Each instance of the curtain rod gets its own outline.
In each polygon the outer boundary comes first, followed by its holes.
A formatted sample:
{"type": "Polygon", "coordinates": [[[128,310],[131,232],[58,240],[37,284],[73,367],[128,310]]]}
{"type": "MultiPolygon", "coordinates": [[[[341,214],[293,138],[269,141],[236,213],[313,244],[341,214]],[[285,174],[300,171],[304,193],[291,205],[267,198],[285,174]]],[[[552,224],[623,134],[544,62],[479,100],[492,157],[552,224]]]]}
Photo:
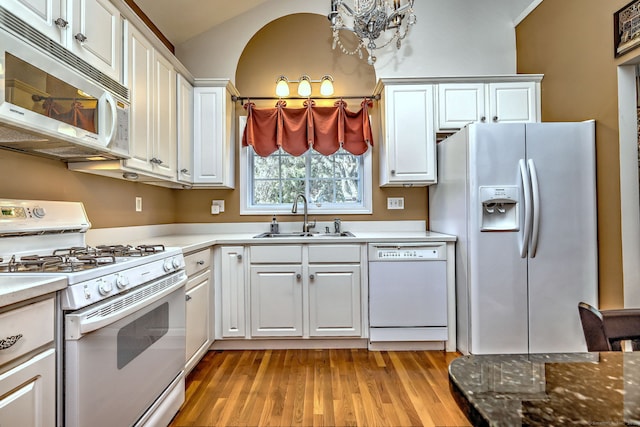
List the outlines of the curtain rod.
{"type": "MultiPolygon", "coordinates": [[[[285,100],[283,101],[292,100],[306,100],[310,99],[314,100],[314,98],[308,97],[260,97],[240,96],[232,95],[232,101],[236,102],[241,101],[239,102],[254,100],[285,100]]],[[[315,98],[315,100],[329,100],[352,99],[363,99],[365,98],[373,100],[379,100],[381,95],[365,95],[363,96],[345,96],[327,97],[315,98]]]]}

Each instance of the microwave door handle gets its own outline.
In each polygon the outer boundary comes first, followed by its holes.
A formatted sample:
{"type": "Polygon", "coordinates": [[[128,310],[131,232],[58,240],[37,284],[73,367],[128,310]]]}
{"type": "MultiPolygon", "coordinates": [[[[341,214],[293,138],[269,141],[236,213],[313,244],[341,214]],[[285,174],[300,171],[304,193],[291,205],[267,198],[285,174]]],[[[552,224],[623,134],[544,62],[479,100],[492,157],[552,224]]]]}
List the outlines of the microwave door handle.
{"type": "Polygon", "coordinates": [[[117,122],[117,105],[115,100],[113,96],[108,92],[104,92],[99,100],[100,118],[100,126],[107,126],[108,117],[106,111],[107,106],[111,112],[110,116],[111,120],[109,124],[109,130],[105,138],[106,143],[105,146],[111,142],[116,130],[117,122]]]}

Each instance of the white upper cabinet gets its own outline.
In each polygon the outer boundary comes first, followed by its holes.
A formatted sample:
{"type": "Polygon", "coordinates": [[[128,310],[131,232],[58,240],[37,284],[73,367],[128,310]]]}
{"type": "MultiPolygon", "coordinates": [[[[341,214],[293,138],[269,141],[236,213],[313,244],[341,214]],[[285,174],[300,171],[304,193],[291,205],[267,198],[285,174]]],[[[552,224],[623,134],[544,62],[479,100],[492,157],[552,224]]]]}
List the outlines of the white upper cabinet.
{"type": "Polygon", "coordinates": [[[2,6],[46,36],[68,49],[91,65],[115,80],[121,82],[122,32],[122,19],[118,8],[107,0],[3,0],[2,6]]]}
{"type": "Polygon", "coordinates": [[[5,0],[1,3],[4,8],[35,28],[49,38],[61,44],[63,43],[63,37],[64,29],[68,24],[67,16],[65,8],[66,0],[5,0]]]}
{"type": "Polygon", "coordinates": [[[398,79],[383,79],[378,86],[375,93],[381,93],[381,119],[382,137],[380,153],[380,186],[405,186],[410,185],[425,186],[436,182],[435,137],[434,122],[434,85],[412,80],[398,79]]]}
{"type": "Polygon", "coordinates": [[[438,85],[438,125],[439,129],[459,129],[472,122],[480,122],[486,120],[485,109],[485,92],[486,88],[484,83],[470,83],[466,84],[460,83],[444,83],[438,85]]]}
{"type": "Polygon", "coordinates": [[[196,86],[194,90],[194,132],[193,155],[193,181],[194,187],[209,187],[234,188],[235,126],[235,103],[232,98],[235,90],[228,80],[196,80],[196,86]]]}
{"type": "Polygon", "coordinates": [[[470,81],[437,82],[438,112],[437,126],[439,131],[450,132],[459,129],[472,122],[487,122],[498,123],[521,122],[535,122],[540,121],[540,85],[541,75],[520,75],[512,77],[504,76],[497,78],[481,77],[470,79],[470,81]]]}
{"type": "Polygon", "coordinates": [[[121,60],[122,54],[122,20],[118,8],[107,0],[73,0],[71,10],[68,16],[73,17],[70,21],[70,30],[67,34],[68,39],[67,44],[71,51],[117,81],[120,81],[121,60]]]}
{"type": "Polygon", "coordinates": [[[194,126],[193,121],[194,116],[193,111],[194,106],[193,87],[185,77],[178,73],[177,80],[177,101],[178,105],[177,110],[178,155],[177,174],[178,181],[188,184],[193,183],[193,130],[194,126]]]}
{"type": "Polygon", "coordinates": [[[538,93],[538,85],[534,82],[501,82],[488,84],[489,116],[491,121],[503,123],[512,122],[533,122],[540,121],[538,93]]]}
{"type": "Polygon", "coordinates": [[[128,76],[127,80],[131,95],[130,120],[130,159],[124,160],[125,166],[169,179],[175,180],[177,164],[176,97],[176,72],[172,64],[155,50],[149,41],[134,27],[128,25],[127,36],[127,62],[128,76]]]}

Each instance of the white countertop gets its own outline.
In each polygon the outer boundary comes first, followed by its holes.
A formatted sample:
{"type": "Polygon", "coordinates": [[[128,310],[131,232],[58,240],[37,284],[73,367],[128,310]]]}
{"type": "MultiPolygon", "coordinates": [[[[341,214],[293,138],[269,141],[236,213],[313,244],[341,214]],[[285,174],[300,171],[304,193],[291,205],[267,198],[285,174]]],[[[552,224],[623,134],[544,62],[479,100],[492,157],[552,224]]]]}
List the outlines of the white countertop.
{"type": "MultiPolygon", "coordinates": [[[[267,231],[269,223],[197,224],[173,224],[156,226],[130,227],[90,230],[87,234],[87,243],[91,245],[128,242],[130,244],[162,244],[168,247],[179,247],[186,253],[216,245],[248,245],[306,243],[328,244],[333,243],[426,242],[456,242],[456,236],[428,231],[424,231],[424,222],[420,221],[396,222],[367,222],[355,223],[343,222],[342,230],[352,232],[356,237],[328,237],[323,235],[326,224],[320,223],[315,229],[321,232],[315,237],[297,237],[255,238],[255,236],[267,231]]],[[[283,234],[301,229],[301,225],[296,223],[281,223],[280,230],[283,234]]]]}
{"type": "Polygon", "coordinates": [[[58,291],[65,288],[67,284],[66,278],[62,277],[58,277],[35,275],[23,275],[16,277],[0,276],[0,307],[3,307],[20,302],[58,291]]]}

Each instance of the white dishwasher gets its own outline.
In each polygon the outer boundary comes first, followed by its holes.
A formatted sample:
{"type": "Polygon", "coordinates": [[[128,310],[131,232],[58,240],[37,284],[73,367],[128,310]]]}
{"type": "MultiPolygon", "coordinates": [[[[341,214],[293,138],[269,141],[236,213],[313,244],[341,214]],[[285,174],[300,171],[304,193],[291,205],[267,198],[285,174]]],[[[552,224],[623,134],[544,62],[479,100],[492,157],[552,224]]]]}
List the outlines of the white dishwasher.
{"type": "Polygon", "coordinates": [[[370,342],[385,342],[440,341],[444,342],[448,339],[447,318],[446,243],[384,243],[368,245],[369,289],[369,310],[370,342]]]}

